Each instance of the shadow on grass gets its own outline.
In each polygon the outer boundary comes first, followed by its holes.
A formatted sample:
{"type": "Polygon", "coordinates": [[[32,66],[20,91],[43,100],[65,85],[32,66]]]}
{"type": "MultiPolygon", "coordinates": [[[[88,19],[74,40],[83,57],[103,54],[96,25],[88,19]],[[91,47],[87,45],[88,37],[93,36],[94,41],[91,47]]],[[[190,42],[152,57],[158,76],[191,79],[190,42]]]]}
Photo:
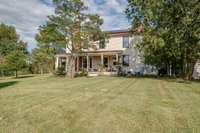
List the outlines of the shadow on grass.
{"type": "MultiPolygon", "coordinates": [[[[200,83],[200,81],[198,80],[185,80],[181,78],[170,77],[166,77],[152,76],[134,76],[130,77],[123,77],[125,78],[130,78],[145,79],[150,79],[157,80],[161,80],[169,82],[172,82],[186,84],[191,84],[192,82],[199,83],[200,83]]],[[[122,77],[124,76],[120,76],[122,77]]]]}
{"type": "Polygon", "coordinates": [[[164,79],[160,79],[168,82],[173,82],[183,84],[191,84],[193,82],[195,81],[190,80],[192,81],[188,80],[187,80],[176,78],[178,79],[174,78],[162,78],[164,79]]]}
{"type": "Polygon", "coordinates": [[[6,82],[0,83],[0,90],[7,87],[12,86],[18,83],[18,81],[9,81],[11,82],[6,82]]]}
{"type": "Polygon", "coordinates": [[[28,78],[35,77],[32,75],[23,75],[25,76],[20,76],[16,78],[15,76],[14,79],[19,79],[28,78]]]}

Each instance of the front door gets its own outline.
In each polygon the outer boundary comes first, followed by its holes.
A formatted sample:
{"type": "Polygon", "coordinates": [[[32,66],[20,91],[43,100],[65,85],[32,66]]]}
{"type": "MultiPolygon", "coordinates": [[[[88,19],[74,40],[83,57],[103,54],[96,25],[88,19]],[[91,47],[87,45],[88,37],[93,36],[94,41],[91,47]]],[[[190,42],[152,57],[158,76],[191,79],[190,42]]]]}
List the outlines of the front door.
{"type": "Polygon", "coordinates": [[[107,67],[108,67],[108,57],[104,57],[104,66],[107,67]]]}
{"type": "Polygon", "coordinates": [[[82,61],[83,64],[82,65],[84,69],[87,69],[87,58],[86,57],[82,57],[83,63],[82,61]]]}
{"type": "Polygon", "coordinates": [[[92,61],[92,57],[90,57],[89,61],[90,67],[91,70],[92,68],[92,64],[93,66],[92,61]]]}

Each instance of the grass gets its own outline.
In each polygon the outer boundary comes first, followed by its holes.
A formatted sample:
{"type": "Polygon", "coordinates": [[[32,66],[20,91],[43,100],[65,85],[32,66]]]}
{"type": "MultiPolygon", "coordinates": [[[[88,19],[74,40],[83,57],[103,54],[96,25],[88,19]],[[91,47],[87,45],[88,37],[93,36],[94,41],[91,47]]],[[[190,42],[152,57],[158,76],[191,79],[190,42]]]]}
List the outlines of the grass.
{"type": "Polygon", "coordinates": [[[194,82],[181,83],[175,80],[156,79],[146,78],[130,78],[108,77],[84,78],[77,78],[72,80],[59,77],[54,77],[46,75],[19,79],[14,79],[0,80],[0,132],[5,133],[196,133],[200,132],[200,83],[194,82]]]}

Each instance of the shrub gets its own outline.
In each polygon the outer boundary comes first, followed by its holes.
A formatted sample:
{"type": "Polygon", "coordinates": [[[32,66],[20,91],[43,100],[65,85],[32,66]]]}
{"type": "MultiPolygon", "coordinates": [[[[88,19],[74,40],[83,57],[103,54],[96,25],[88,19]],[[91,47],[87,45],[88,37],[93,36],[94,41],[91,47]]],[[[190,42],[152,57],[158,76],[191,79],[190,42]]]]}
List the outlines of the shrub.
{"type": "Polygon", "coordinates": [[[83,69],[82,69],[79,75],[80,77],[87,76],[88,76],[88,74],[87,70],[83,69]]]}
{"type": "Polygon", "coordinates": [[[57,75],[65,75],[66,74],[65,67],[61,67],[57,69],[56,74],[57,75]]]}

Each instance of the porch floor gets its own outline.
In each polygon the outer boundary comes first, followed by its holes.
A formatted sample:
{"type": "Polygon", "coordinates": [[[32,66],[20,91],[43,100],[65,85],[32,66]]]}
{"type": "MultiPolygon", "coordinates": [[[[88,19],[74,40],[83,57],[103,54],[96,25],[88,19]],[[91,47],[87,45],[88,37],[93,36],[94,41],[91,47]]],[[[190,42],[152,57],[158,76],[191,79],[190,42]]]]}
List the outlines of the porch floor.
{"type": "Polygon", "coordinates": [[[103,75],[108,76],[113,76],[117,75],[117,72],[88,72],[88,76],[90,77],[94,77],[103,75]]]}

